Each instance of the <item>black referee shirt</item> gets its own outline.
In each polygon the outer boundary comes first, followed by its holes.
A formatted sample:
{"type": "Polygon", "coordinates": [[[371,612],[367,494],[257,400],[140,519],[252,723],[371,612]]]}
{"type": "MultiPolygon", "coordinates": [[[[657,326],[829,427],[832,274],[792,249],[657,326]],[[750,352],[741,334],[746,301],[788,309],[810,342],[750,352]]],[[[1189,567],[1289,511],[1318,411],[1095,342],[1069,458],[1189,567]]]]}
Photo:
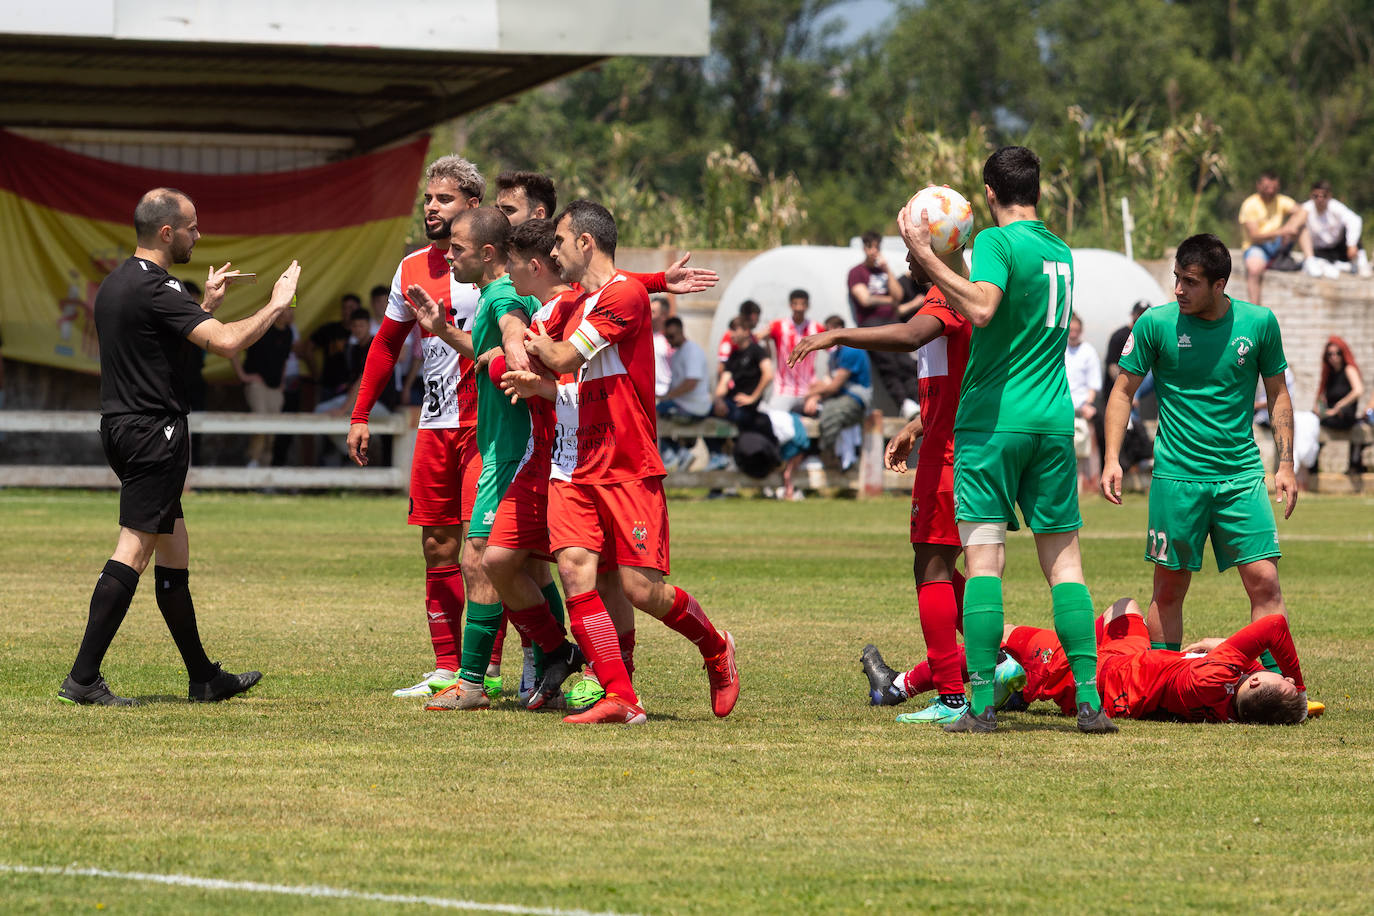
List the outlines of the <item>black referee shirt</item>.
{"type": "Polygon", "coordinates": [[[183,415],[189,412],[187,371],[189,367],[187,333],[211,316],[187,293],[181,283],[155,263],[132,256],[109,274],[100,286],[95,299],[94,316],[99,343],[101,372],[101,413],[106,416],[122,414],[183,415]]]}

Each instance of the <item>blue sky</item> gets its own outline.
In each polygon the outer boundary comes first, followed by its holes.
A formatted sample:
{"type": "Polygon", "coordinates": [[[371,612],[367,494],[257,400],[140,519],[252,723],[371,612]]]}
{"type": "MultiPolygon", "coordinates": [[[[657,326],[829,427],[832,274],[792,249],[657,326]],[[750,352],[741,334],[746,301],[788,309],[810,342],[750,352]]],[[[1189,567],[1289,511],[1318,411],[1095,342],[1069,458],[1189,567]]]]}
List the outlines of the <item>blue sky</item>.
{"type": "Polygon", "coordinates": [[[847,42],[882,25],[891,15],[895,8],[895,0],[849,0],[833,12],[824,22],[831,18],[838,19],[844,23],[845,28],[836,38],[842,42],[847,42]]]}

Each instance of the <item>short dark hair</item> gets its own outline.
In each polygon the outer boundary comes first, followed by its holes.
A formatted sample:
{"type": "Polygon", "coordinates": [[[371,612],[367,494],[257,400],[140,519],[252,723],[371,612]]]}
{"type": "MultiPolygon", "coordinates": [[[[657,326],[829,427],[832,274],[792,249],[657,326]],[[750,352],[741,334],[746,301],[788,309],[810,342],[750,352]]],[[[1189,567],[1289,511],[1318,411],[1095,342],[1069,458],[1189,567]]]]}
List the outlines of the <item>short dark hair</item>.
{"type": "Polygon", "coordinates": [[[1175,260],[1178,267],[1183,268],[1194,266],[1200,267],[1209,284],[1222,280],[1228,280],[1231,273],[1231,259],[1229,251],[1218,237],[1209,233],[1195,234],[1178,245],[1175,260]]]}
{"type": "Polygon", "coordinates": [[[729,331],[735,331],[744,329],[745,327],[743,320],[738,314],[730,320],[728,327],[729,331]]]}
{"type": "Polygon", "coordinates": [[[1312,183],[1311,190],[1321,190],[1331,194],[1332,188],[1331,183],[1325,179],[1320,179],[1312,183]]]}
{"type": "Polygon", "coordinates": [[[341,305],[345,303],[351,302],[358,306],[361,306],[361,299],[358,294],[351,292],[347,292],[342,295],[340,301],[341,305]]]}
{"type": "Polygon", "coordinates": [[[568,204],[555,220],[555,226],[565,218],[570,220],[570,229],[576,237],[585,234],[590,236],[600,252],[614,258],[618,237],[618,231],[614,217],[603,205],[587,199],[578,199],[568,204]]]}
{"type": "Polygon", "coordinates": [[[532,210],[534,205],[543,205],[546,217],[552,217],[556,210],[557,197],[554,184],[551,178],[543,174],[530,171],[508,171],[500,174],[496,180],[498,192],[518,188],[523,189],[532,210]]]}
{"type": "Polygon", "coordinates": [[[372,318],[371,313],[364,309],[359,308],[352,311],[349,316],[348,322],[351,323],[359,321],[367,321],[370,325],[372,318]]]}
{"type": "Polygon", "coordinates": [[[1265,168],[1259,175],[1259,179],[1265,179],[1277,181],[1281,178],[1278,173],[1274,168],[1265,168]]]}
{"type": "Polygon", "coordinates": [[[751,299],[746,299],[740,304],[737,314],[741,316],[750,315],[757,315],[761,314],[761,308],[758,303],[751,299]]]}
{"type": "Polygon", "coordinates": [[[454,219],[454,225],[464,225],[470,233],[473,244],[479,249],[488,245],[492,245],[502,260],[506,259],[506,247],[511,231],[511,225],[505,213],[493,206],[483,206],[478,208],[462,210],[454,219]]]}
{"type": "Polygon", "coordinates": [[[861,235],[861,244],[866,247],[873,245],[880,245],[883,237],[878,231],[870,229],[861,235]]]}
{"type": "Polygon", "coordinates": [[[809,292],[803,289],[794,289],[788,294],[789,301],[796,299],[801,299],[809,302],[809,292]]]}
{"type": "Polygon", "coordinates": [[[670,327],[675,327],[681,329],[683,328],[683,322],[678,316],[671,316],[664,320],[664,329],[666,330],[670,327]]]}
{"type": "Polygon", "coordinates": [[[554,244],[556,229],[554,222],[550,219],[537,218],[528,220],[512,229],[506,243],[508,253],[517,254],[526,259],[537,258],[546,264],[551,264],[550,253],[554,244]]]}
{"type": "Polygon", "coordinates": [[[134,223],[137,239],[141,242],[154,240],[163,225],[179,228],[182,220],[181,201],[190,201],[189,196],[179,190],[163,186],[146,192],[135,207],[134,216],[134,223]]]}
{"type": "Polygon", "coordinates": [[[1147,311],[1151,306],[1150,300],[1142,299],[1136,301],[1132,307],[1132,315],[1137,317],[1147,311]]]}
{"type": "Polygon", "coordinates": [[[1236,698],[1236,714],[1239,721],[1247,723],[1271,725],[1295,725],[1301,723],[1307,716],[1307,701],[1300,692],[1287,690],[1279,683],[1267,683],[1238,694],[1236,698]]]}
{"type": "Polygon", "coordinates": [[[1024,205],[1037,206],[1040,196],[1040,158],[1031,150],[1022,146],[1003,146],[994,152],[985,162],[982,175],[984,183],[991,188],[1000,206],[1024,205]]]}
{"type": "Polygon", "coordinates": [[[379,296],[389,296],[390,292],[390,287],[378,284],[371,288],[370,294],[370,298],[375,298],[379,296]]]}
{"type": "Polygon", "coordinates": [[[844,318],[837,314],[832,314],[825,319],[824,324],[827,329],[833,329],[840,328],[845,326],[845,322],[844,318]]]}

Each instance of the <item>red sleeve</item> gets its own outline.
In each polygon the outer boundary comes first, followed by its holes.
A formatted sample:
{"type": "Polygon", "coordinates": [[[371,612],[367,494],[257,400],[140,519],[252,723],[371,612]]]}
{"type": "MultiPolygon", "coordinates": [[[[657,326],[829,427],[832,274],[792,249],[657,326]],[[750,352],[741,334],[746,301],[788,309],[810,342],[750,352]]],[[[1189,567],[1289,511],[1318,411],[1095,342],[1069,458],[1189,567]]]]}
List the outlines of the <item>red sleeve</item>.
{"type": "Polygon", "coordinates": [[[960,329],[967,323],[967,319],[960,315],[948,304],[947,300],[938,287],[932,286],[927,292],[922,306],[918,309],[917,314],[931,316],[941,321],[945,328],[945,336],[960,329]]]}
{"type": "Polygon", "coordinates": [[[726,361],[733,351],[733,344],[731,338],[731,332],[727,331],[722,337],[718,349],[718,360],[722,363],[726,361]]]}
{"type": "Polygon", "coordinates": [[[396,364],[400,353],[415,321],[400,322],[388,317],[384,317],[368,351],[351,419],[352,423],[367,423],[372,409],[396,364]]]}
{"type": "Polygon", "coordinates": [[[1305,689],[1297,655],[1286,618],[1278,614],[1271,614],[1246,626],[1209,653],[1210,658],[1244,667],[1255,661],[1266,650],[1270,651],[1279,665],[1282,675],[1292,678],[1299,689],[1305,689]]]}
{"type": "Polygon", "coordinates": [[[610,283],[602,290],[597,302],[584,319],[606,342],[615,343],[637,333],[648,317],[648,296],[643,286],[635,281],[610,283]]]}
{"type": "Polygon", "coordinates": [[[666,284],[666,272],[643,274],[621,270],[623,274],[629,278],[636,280],[645,287],[647,293],[651,294],[664,293],[668,292],[666,284]]]}

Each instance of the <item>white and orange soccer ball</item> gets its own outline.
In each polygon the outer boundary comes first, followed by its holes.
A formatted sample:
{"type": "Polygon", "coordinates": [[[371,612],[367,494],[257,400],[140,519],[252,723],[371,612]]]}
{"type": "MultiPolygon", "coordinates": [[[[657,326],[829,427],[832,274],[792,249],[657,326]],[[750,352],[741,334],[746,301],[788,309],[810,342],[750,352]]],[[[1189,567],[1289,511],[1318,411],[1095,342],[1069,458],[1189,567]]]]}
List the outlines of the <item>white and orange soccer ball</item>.
{"type": "Polygon", "coordinates": [[[953,252],[967,244],[971,237],[973,225],[973,210],[967,199],[950,187],[931,185],[921,190],[910,199],[906,206],[908,218],[919,224],[923,210],[929,220],[931,236],[931,246],[936,254],[943,255],[953,252]]]}

